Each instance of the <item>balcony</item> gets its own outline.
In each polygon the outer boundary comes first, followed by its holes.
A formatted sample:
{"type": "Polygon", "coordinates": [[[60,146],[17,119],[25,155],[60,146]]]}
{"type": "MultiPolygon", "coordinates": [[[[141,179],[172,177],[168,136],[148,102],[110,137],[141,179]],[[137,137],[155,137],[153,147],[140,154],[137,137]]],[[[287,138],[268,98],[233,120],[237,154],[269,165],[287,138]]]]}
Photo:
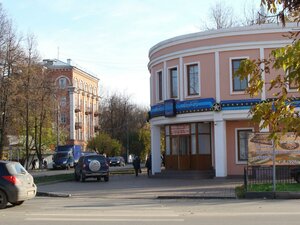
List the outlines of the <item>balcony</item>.
{"type": "Polygon", "coordinates": [[[85,116],[86,115],[92,114],[92,112],[91,108],[86,108],[85,112],[85,116]]]}
{"type": "Polygon", "coordinates": [[[82,122],[75,122],[75,130],[82,129],[82,122]]]}
{"type": "Polygon", "coordinates": [[[77,106],[76,104],[75,109],[75,113],[81,112],[80,106],[77,106]]]}

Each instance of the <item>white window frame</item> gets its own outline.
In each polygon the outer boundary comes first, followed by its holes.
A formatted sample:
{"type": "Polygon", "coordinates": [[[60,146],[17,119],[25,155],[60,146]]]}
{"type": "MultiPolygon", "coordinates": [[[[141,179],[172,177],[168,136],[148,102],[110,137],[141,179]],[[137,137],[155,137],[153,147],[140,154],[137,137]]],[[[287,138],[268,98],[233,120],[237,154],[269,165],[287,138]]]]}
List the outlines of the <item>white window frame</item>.
{"type": "MultiPolygon", "coordinates": [[[[233,78],[234,74],[232,74],[232,62],[233,60],[237,60],[240,59],[240,60],[244,59],[248,59],[251,57],[247,56],[240,56],[238,57],[230,57],[229,59],[230,81],[230,94],[232,95],[236,95],[245,94],[245,91],[234,91],[233,88],[233,78]]],[[[249,74],[248,77],[248,81],[249,83],[250,76],[249,74]]]]}
{"type": "MultiPolygon", "coordinates": [[[[290,93],[297,93],[299,88],[300,88],[300,87],[296,88],[290,88],[290,86],[289,79],[287,79],[288,82],[287,87],[287,91],[290,93]]],[[[288,76],[289,72],[287,71],[285,76],[288,76]]]]}
{"type": "Polygon", "coordinates": [[[159,103],[164,101],[164,76],[162,68],[161,70],[156,71],[155,75],[156,73],[155,81],[156,79],[156,102],[159,103]],[[162,98],[160,101],[159,96],[159,82],[158,75],[161,71],[162,77],[162,81],[161,79],[162,85],[162,98]]]}
{"type": "Polygon", "coordinates": [[[252,127],[244,127],[242,128],[235,128],[235,160],[236,164],[240,165],[244,165],[247,164],[247,161],[241,161],[237,160],[239,159],[238,142],[238,131],[248,130],[252,130],[252,132],[254,132],[254,128],[252,127]]]}
{"type": "Polygon", "coordinates": [[[197,62],[193,62],[185,63],[184,66],[184,83],[186,84],[185,87],[185,93],[184,91],[185,97],[186,99],[191,98],[200,97],[201,95],[201,70],[200,63],[199,61],[197,62]],[[188,95],[189,89],[188,91],[189,86],[188,81],[189,83],[188,78],[188,74],[187,67],[190,65],[194,65],[196,64],[198,65],[198,69],[199,85],[198,83],[199,87],[199,94],[197,95],[188,95]]]}
{"type": "Polygon", "coordinates": [[[179,76],[180,76],[179,71],[179,67],[177,64],[176,66],[172,66],[167,68],[167,76],[168,86],[167,84],[168,90],[168,99],[179,99],[180,97],[180,87],[179,89],[180,85],[180,81],[179,76]],[[172,87],[171,83],[170,70],[175,69],[176,67],[177,73],[177,92],[178,96],[176,98],[172,97],[171,96],[171,87],[172,87]]]}
{"type": "Polygon", "coordinates": [[[66,89],[68,84],[67,85],[68,81],[67,78],[63,76],[62,76],[58,79],[58,83],[59,89],[66,89]]]}
{"type": "Polygon", "coordinates": [[[67,117],[65,113],[61,113],[60,116],[60,121],[59,119],[60,123],[61,124],[66,124],[67,122],[67,117]]]}

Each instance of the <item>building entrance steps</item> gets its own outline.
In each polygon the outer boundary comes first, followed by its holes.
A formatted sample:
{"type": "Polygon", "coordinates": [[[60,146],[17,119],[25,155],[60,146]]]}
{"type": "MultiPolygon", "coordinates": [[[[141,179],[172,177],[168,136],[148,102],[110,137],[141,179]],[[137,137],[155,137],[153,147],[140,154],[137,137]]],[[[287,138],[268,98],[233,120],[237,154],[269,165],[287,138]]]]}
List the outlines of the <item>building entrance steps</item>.
{"type": "Polygon", "coordinates": [[[180,179],[195,179],[193,180],[202,179],[211,179],[215,177],[215,173],[214,170],[207,170],[203,171],[197,170],[165,170],[165,169],[160,172],[162,173],[156,173],[156,174],[151,176],[151,177],[158,178],[180,179]]]}

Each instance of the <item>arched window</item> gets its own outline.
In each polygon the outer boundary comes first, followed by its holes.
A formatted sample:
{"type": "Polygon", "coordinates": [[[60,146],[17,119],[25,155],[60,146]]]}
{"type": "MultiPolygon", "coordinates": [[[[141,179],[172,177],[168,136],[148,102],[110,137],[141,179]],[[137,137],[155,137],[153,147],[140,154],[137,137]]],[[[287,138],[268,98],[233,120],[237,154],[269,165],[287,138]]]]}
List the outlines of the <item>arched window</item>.
{"type": "Polygon", "coordinates": [[[65,89],[67,86],[67,79],[65,77],[61,77],[63,78],[60,78],[58,82],[59,84],[59,88],[61,89],[65,89]]]}

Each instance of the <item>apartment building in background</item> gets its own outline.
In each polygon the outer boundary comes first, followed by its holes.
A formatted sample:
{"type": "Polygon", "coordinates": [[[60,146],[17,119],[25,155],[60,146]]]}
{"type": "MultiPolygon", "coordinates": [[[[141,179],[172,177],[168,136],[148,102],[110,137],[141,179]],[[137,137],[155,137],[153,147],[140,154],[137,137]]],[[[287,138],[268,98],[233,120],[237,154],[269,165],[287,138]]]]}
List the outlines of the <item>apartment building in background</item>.
{"type": "MultiPolygon", "coordinates": [[[[300,28],[294,22],[284,27],[280,24],[268,24],[224,29],[201,32],[179,36],[161,42],[152,47],[149,52],[149,60],[151,103],[150,117],[151,135],[152,173],[161,173],[161,150],[165,151],[165,164],[166,170],[207,171],[212,170],[216,177],[222,177],[242,175],[244,168],[247,164],[247,135],[254,131],[259,131],[258,126],[252,123],[248,110],[254,105],[262,101],[271,101],[274,96],[275,91],[268,91],[271,79],[275,79],[276,73],[272,70],[270,76],[263,74],[266,84],[261,94],[253,99],[245,91],[248,85],[248,79],[241,80],[233,75],[243,59],[264,59],[268,57],[272,50],[287,45],[293,41],[287,37],[290,32],[300,28]],[[165,149],[161,149],[160,141],[163,134],[165,142],[165,149]]],[[[296,107],[299,111],[299,94],[296,87],[289,86],[289,97],[294,97],[296,107]]],[[[264,69],[263,63],[260,69],[264,69]]]]}
{"type": "Polygon", "coordinates": [[[57,104],[56,115],[54,115],[54,126],[59,135],[65,134],[67,139],[66,143],[60,143],[59,139],[56,144],[60,145],[64,144],[81,145],[85,149],[88,140],[92,138],[99,129],[98,117],[99,115],[99,79],[77,66],[73,66],[71,60],[69,59],[65,62],[55,59],[44,59],[43,64],[47,69],[54,83],[56,92],[54,94],[57,104]]]}

